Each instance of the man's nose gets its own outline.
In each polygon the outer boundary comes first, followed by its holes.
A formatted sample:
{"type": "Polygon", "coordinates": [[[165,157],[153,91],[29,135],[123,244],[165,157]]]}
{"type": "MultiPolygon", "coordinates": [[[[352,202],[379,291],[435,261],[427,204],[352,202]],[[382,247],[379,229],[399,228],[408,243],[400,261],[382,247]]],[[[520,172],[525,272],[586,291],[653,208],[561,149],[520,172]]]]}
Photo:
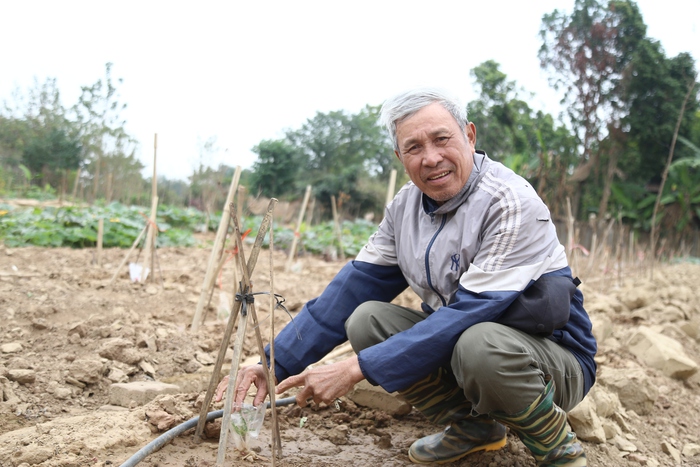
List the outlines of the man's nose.
{"type": "Polygon", "coordinates": [[[433,167],[443,160],[442,150],[436,146],[431,144],[426,147],[423,156],[423,166],[433,167]]]}

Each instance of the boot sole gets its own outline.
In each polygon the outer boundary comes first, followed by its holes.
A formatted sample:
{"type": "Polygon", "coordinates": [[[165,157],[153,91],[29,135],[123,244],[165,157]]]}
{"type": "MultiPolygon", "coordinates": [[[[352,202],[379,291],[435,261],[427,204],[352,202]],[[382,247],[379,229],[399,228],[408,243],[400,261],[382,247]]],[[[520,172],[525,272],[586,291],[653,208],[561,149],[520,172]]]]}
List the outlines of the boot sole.
{"type": "Polygon", "coordinates": [[[421,460],[414,458],[409,449],[409,458],[413,463],[420,464],[433,464],[431,463],[441,464],[453,462],[473,453],[483,451],[494,451],[503,448],[507,442],[507,436],[505,436],[501,439],[492,443],[478,446],[473,449],[450,458],[437,460],[421,460]]]}

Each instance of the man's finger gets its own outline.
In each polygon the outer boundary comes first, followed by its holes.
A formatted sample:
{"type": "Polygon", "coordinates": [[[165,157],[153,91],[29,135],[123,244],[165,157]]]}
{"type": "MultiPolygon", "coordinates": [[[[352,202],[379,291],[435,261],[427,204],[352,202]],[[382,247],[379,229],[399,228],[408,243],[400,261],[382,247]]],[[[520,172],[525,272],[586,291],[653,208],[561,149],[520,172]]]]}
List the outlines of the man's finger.
{"type": "Polygon", "coordinates": [[[268,393],[267,391],[267,387],[260,386],[258,389],[254,398],[253,405],[257,407],[259,405],[263,403],[268,393]]]}
{"type": "Polygon", "coordinates": [[[251,386],[256,381],[255,375],[251,375],[251,374],[247,372],[243,374],[243,377],[237,385],[235,390],[234,405],[242,405],[247,395],[248,391],[251,386]]]}
{"type": "Polygon", "coordinates": [[[215,401],[218,402],[222,399],[223,395],[224,392],[228,384],[229,377],[227,376],[226,375],[218,385],[217,388],[215,395],[215,401]]]}
{"type": "Polygon", "coordinates": [[[288,378],[279,384],[276,389],[276,393],[279,394],[287,390],[292,387],[302,386],[304,383],[304,376],[300,374],[292,377],[288,378]]]}

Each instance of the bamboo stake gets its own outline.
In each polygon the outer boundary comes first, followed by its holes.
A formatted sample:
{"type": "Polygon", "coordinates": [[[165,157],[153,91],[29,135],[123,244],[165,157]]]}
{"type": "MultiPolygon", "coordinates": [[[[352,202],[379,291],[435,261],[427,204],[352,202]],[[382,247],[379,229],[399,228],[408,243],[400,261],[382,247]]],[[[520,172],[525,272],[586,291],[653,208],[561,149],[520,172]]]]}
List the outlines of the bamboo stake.
{"type": "Polygon", "coordinates": [[[98,187],[99,189],[100,176],[102,161],[102,155],[98,153],[97,159],[95,162],[95,169],[93,179],[92,192],[91,197],[90,204],[93,204],[97,199],[98,187]]]}
{"type": "Polygon", "coordinates": [[[635,262],[634,253],[634,244],[635,240],[634,231],[631,227],[629,232],[628,249],[628,259],[627,261],[629,265],[631,265],[635,262]]]}
{"type": "Polygon", "coordinates": [[[191,326],[191,332],[196,333],[199,328],[202,316],[202,311],[209,295],[209,292],[214,283],[216,277],[215,270],[218,263],[223,253],[225,238],[229,226],[230,216],[229,206],[232,201],[237,190],[237,187],[241,172],[241,167],[238,166],[232,180],[226,202],[223,210],[221,219],[210,255],[199,298],[191,326]]]}
{"type": "Polygon", "coordinates": [[[337,237],[338,245],[338,253],[341,260],[345,259],[343,242],[342,241],[342,234],[339,221],[339,216],[337,210],[335,195],[331,195],[331,201],[332,211],[334,223],[334,229],[337,237]]]}
{"type": "Polygon", "coordinates": [[[569,197],[566,198],[567,212],[567,250],[568,254],[571,259],[570,264],[571,262],[572,269],[575,275],[577,273],[576,268],[576,262],[574,256],[574,218],[572,213],[571,202],[569,197]]]}
{"type": "Polygon", "coordinates": [[[304,215],[311,191],[311,185],[307,185],[305,194],[303,200],[298,219],[292,242],[288,259],[285,270],[288,272],[291,270],[295,255],[297,243],[302,222],[304,218],[304,215]]]}
{"type": "Polygon", "coordinates": [[[622,222],[621,213],[618,216],[618,232],[617,236],[615,256],[616,262],[617,275],[616,275],[618,287],[622,285],[622,253],[625,233],[624,226],[622,222]]]}
{"type": "MultiPolygon", "coordinates": [[[[200,411],[200,416],[195,433],[195,440],[201,440],[206,421],[206,417],[219,379],[219,375],[223,364],[234,326],[242,305],[240,301],[234,301],[234,305],[227,324],[217,358],[212,371],[212,377],[200,411]]],[[[259,251],[261,247],[268,228],[274,207],[279,200],[272,198],[269,203],[266,214],[264,216],[254,243],[251,255],[247,263],[247,270],[251,276],[257,262],[259,251]]]]}
{"type": "Polygon", "coordinates": [[[61,188],[59,198],[59,205],[62,206],[65,198],[65,194],[67,182],[67,173],[66,169],[63,169],[62,172],[61,184],[61,188]]]}
{"type": "Polygon", "coordinates": [[[310,205],[307,210],[306,217],[306,224],[311,226],[312,222],[315,209],[316,199],[315,197],[310,199],[310,205]]]}
{"type": "Polygon", "coordinates": [[[237,197],[237,203],[240,208],[239,213],[242,219],[243,215],[245,211],[246,195],[246,187],[244,186],[239,186],[237,190],[238,190],[237,197]]]}
{"type": "MultiPolygon", "coordinates": [[[[272,220],[269,231],[269,251],[270,273],[270,335],[269,339],[270,353],[270,364],[268,377],[276,384],[274,343],[275,333],[275,324],[274,322],[276,305],[274,283],[273,253],[274,249],[273,234],[274,230],[272,220]]],[[[279,426],[277,417],[276,396],[274,391],[270,393],[270,402],[272,413],[272,425],[273,433],[277,435],[277,442],[273,439],[271,450],[272,452],[272,467],[275,467],[276,461],[275,448],[277,448],[277,455],[282,456],[281,437],[279,433],[279,426]]]]}
{"type": "Polygon", "coordinates": [[[73,202],[75,202],[77,195],[78,191],[78,187],[81,173],[81,169],[79,167],[76,172],[76,177],[74,183],[72,194],[72,198],[73,202]]]}
{"type": "Polygon", "coordinates": [[[387,190],[386,202],[385,205],[388,205],[394,197],[394,193],[397,173],[396,169],[392,169],[390,173],[390,178],[387,190]]]}
{"type": "Polygon", "coordinates": [[[112,199],[113,189],[113,173],[111,170],[107,175],[107,184],[105,198],[106,196],[106,202],[107,204],[111,203],[112,199]]]}
{"type": "Polygon", "coordinates": [[[333,350],[321,359],[315,364],[317,366],[330,360],[332,360],[342,356],[349,356],[355,353],[350,343],[346,342],[333,350]]]}
{"type": "Polygon", "coordinates": [[[132,245],[130,249],[124,257],[111,279],[109,283],[110,287],[113,284],[120,271],[126,263],[129,257],[136,247],[147,230],[149,225],[146,225],[142,230],[132,245]]]}
{"type": "MultiPolygon", "coordinates": [[[[147,282],[149,277],[153,278],[155,274],[155,264],[154,260],[155,240],[157,226],[156,221],[156,217],[158,201],[158,196],[153,196],[152,198],[150,215],[147,224],[146,242],[144,250],[144,265],[147,266],[149,272],[143,282],[147,282]]],[[[142,270],[146,272],[146,267],[142,270]]]]}
{"type": "Polygon", "coordinates": [[[104,219],[101,217],[98,221],[97,247],[96,260],[97,266],[101,266],[102,262],[103,237],[104,229],[104,219]]]}
{"type": "MultiPolygon", "coordinates": [[[[144,264],[148,265],[152,281],[155,274],[155,266],[154,255],[156,230],[156,218],[158,201],[157,190],[157,170],[156,165],[157,159],[157,132],[154,136],[154,149],[153,166],[151,204],[151,211],[149,221],[150,228],[147,232],[144,260],[144,264]]],[[[148,275],[145,280],[148,281],[148,275]]]]}
{"type": "Polygon", "coordinates": [[[595,266],[595,262],[597,253],[598,225],[599,225],[595,216],[592,216],[589,221],[589,225],[592,231],[592,236],[590,252],[589,260],[586,269],[586,276],[592,276],[592,271],[595,266]]]}
{"type": "MultiPolygon", "coordinates": [[[[234,396],[235,383],[242,355],[242,346],[244,341],[247,328],[248,313],[241,313],[238,325],[238,329],[234,346],[234,350],[232,362],[229,374],[229,383],[226,390],[219,442],[217,456],[216,465],[220,467],[224,465],[229,428],[231,416],[232,403],[234,396]]],[[[252,291],[246,287],[247,293],[252,293],[252,291]]],[[[239,251],[239,256],[243,253],[239,251]]]]}

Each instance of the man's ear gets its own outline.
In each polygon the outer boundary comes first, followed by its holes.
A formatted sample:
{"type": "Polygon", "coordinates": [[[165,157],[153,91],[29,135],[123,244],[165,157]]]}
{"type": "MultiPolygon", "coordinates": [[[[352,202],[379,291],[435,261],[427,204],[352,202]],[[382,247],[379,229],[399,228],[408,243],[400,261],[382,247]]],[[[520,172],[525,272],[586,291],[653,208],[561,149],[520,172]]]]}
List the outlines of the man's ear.
{"type": "Polygon", "coordinates": [[[396,156],[399,160],[400,161],[402,161],[401,157],[398,151],[395,150],[394,152],[396,156]]]}
{"type": "Polygon", "coordinates": [[[469,142],[474,146],[475,146],[476,142],[476,135],[477,131],[475,126],[473,122],[468,122],[465,126],[465,133],[469,142]]]}

